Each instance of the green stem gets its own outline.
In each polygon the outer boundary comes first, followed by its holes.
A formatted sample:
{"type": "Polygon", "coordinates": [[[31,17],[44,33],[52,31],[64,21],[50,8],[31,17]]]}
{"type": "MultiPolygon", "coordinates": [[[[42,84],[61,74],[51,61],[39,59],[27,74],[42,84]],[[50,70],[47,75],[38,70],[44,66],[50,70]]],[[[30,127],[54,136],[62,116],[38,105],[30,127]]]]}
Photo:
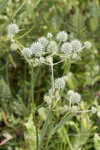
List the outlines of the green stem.
{"type": "Polygon", "coordinates": [[[35,127],[36,131],[36,150],[40,149],[39,148],[39,144],[38,133],[38,128],[36,119],[34,118],[35,127]]]}
{"type": "Polygon", "coordinates": [[[26,63],[25,61],[24,73],[24,78],[25,82],[24,83],[24,93],[23,98],[25,101],[25,96],[27,88],[26,90],[26,72],[27,74],[26,69],[26,63]]]}
{"type": "Polygon", "coordinates": [[[68,136],[68,134],[66,134],[67,141],[69,146],[71,150],[73,150],[73,149],[72,145],[68,136]]]}
{"type": "Polygon", "coordinates": [[[38,150],[38,144],[39,146],[38,137],[38,129],[36,119],[35,117],[36,107],[34,100],[34,68],[32,64],[31,66],[31,92],[32,100],[31,111],[33,115],[34,125],[35,123],[36,135],[36,150],[38,150]]]}
{"type": "Polygon", "coordinates": [[[51,68],[52,76],[51,74],[52,86],[52,95],[54,91],[54,76],[53,67],[53,63],[51,64],[51,68]]]}
{"type": "MultiPolygon", "coordinates": [[[[35,108],[34,97],[34,70],[32,69],[34,69],[32,65],[31,68],[31,92],[32,104],[31,108],[32,110],[30,111],[35,112],[35,108]]],[[[34,114],[34,113],[33,112],[33,114],[34,114]]]]}
{"type": "Polygon", "coordinates": [[[62,74],[66,75],[70,72],[71,64],[66,61],[65,60],[64,69],[64,73],[62,74]]]}

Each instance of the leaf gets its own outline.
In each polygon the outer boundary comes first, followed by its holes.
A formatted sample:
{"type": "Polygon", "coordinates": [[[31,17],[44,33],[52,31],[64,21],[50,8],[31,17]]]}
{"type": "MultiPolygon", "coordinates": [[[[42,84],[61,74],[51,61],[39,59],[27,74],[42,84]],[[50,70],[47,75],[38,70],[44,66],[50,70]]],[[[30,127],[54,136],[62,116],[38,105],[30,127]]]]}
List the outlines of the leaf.
{"type": "Polygon", "coordinates": [[[50,121],[52,117],[51,116],[51,112],[48,112],[46,121],[45,122],[43,126],[43,127],[40,132],[40,137],[39,135],[40,139],[39,144],[41,145],[42,142],[47,132],[49,124],[50,124],[50,121]]]}
{"type": "Polygon", "coordinates": [[[49,140],[52,136],[53,135],[58,131],[56,130],[60,129],[64,124],[65,126],[66,122],[70,120],[73,116],[72,114],[68,115],[67,113],[61,120],[51,131],[50,135],[49,136],[49,140]]]}
{"type": "Polygon", "coordinates": [[[10,97],[11,97],[11,92],[9,86],[4,80],[5,79],[0,79],[0,98],[3,99],[10,97]]]}
{"type": "Polygon", "coordinates": [[[100,136],[97,134],[95,134],[94,139],[94,145],[96,150],[100,150],[100,136]]]}
{"type": "Polygon", "coordinates": [[[4,10],[8,2],[8,0],[3,0],[1,4],[0,5],[0,13],[4,10]]]}
{"type": "Polygon", "coordinates": [[[31,113],[28,119],[28,121],[29,122],[25,123],[26,129],[27,127],[26,138],[27,139],[29,146],[29,150],[36,150],[36,129],[35,125],[33,121],[33,116],[31,113]]]}
{"type": "Polygon", "coordinates": [[[92,31],[96,31],[96,30],[98,27],[99,23],[97,19],[98,18],[91,18],[89,22],[90,23],[90,27],[92,31]]]}

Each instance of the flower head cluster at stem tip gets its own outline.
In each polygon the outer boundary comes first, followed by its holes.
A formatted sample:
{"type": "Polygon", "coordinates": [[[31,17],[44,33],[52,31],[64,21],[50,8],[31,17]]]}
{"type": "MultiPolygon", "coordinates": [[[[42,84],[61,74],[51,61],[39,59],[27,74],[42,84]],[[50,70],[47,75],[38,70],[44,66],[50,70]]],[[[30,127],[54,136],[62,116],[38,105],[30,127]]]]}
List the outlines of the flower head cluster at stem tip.
{"type": "Polygon", "coordinates": [[[72,52],[72,45],[68,42],[67,42],[63,44],[61,48],[61,51],[66,54],[71,54],[72,52]]]}
{"type": "Polygon", "coordinates": [[[19,27],[15,24],[9,24],[8,29],[8,36],[11,40],[13,38],[15,34],[19,32],[19,27]]]}
{"type": "Polygon", "coordinates": [[[81,95],[78,93],[71,90],[69,90],[67,94],[69,98],[69,99],[71,102],[72,103],[79,103],[81,99],[81,95]]]}
{"type": "Polygon", "coordinates": [[[80,52],[82,48],[82,43],[78,40],[72,40],[71,45],[72,47],[72,51],[75,52],[80,52]]]}
{"type": "Polygon", "coordinates": [[[41,57],[44,51],[44,46],[40,43],[42,42],[40,42],[36,41],[38,42],[33,42],[30,48],[32,56],[34,53],[35,56],[40,57],[41,57]]]}
{"type": "MultiPolygon", "coordinates": [[[[34,60],[36,59],[40,59],[37,61],[39,62],[38,64],[42,64],[43,63],[48,65],[50,63],[48,62],[47,61],[47,57],[54,57],[55,55],[59,57],[61,60],[59,61],[64,61],[66,59],[71,60],[69,61],[81,60],[79,55],[85,47],[86,48],[88,49],[91,48],[91,43],[88,41],[84,42],[84,44],[79,40],[78,39],[74,39],[71,41],[69,41],[68,37],[68,33],[65,31],[61,31],[57,33],[55,38],[54,40],[54,35],[53,37],[52,33],[47,33],[46,37],[44,36],[41,37],[37,39],[38,40],[34,42],[27,48],[23,48],[21,52],[21,54],[25,57],[28,62],[32,61],[32,58],[34,58],[33,61],[35,62],[38,62],[34,60]],[[41,62],[40,60],[41,56],[43,58],[41,62]]],[[[8,27],[8,36],[13,42],[14,36],[15,34],[19,32],[19,27],[15,24],[10,24],[8,27]]],[[[36,64],[33,66],[37,66],[37,64],[37,63],[36,64]]]]}
{"type": "Polygon", "coordinates": [[[56,38],[58,41],[63,42],[67,41],[68,37],[68,36],[67,32],[63,31],[59,32],[56,37],[56,38]]]}
{"type": "Polygon", "coordinates": [[[38,43],[39,41],[43,46],[45,49],[48,44],[48,42],[47,38],[43,37],[41,37],[38,39],[38,43]]]}
{"type": "Polygon", "coordinates": [[[59,78],[58,77],[55,81],[55,89],[58,89],[59,90],[64,88],[65,86],[65,81],[63,77],[59,78]]]}

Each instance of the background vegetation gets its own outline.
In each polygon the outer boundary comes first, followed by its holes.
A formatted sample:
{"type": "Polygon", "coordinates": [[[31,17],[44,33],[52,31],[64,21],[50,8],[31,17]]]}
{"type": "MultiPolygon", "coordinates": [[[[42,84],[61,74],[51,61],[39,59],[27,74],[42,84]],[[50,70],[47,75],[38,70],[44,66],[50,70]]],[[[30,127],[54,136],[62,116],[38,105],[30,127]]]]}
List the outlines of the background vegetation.
{"type": "MultiPolygon", "coordinates": [[[[48,116],[53,121],[49,122],[48,119],[45,125],[45,122],[41,134],[42,134],[44,130],[45,134],[41,144],[41,149],[48,150],[100,150],[100,135],[99,137],[100,129],[100,105],[99,107],[100,101],[100,0],[0,0],[0,143],[5,139],[7,139],[11,136],[12,139],[5,143],[0,146],[0,150],[34,150],[34,139],[31,133],[34,133],[34,126],[31,118],[30,113],[29,105],[31,101],[31,88],[30,84],[31,80],[31,74],[28,65],[21,56],[19,49],[16,45],[12,45],[8,39],[7,32],[8,25],[11,23],[15,23],[20,27],[20,32],[16,36],[16,41],[20,43],[20,45],[28,46],[35,40],[41,36],[45,36],[49,32],[53,33],[55,36],[57,32],[64,30],[68,33],[70,37],[78,38],[83,42],[89,40],[92,44],[92,48],[88,51],[84,51],[81,61],[75,64],[71,64],[71,71],[72,75],[67,83],[65,94],[67,89],[71,89],[79,92],[82,96],[82,102],[80,106],[81,110],[87,110],[94,106],[98,109],[98,114],[92,114],[92,112],[80,113],[73,117],[69,115],[68,121],[64,125],[60,123],[58,131],[56,127],[54,132],[52,129],[54,124],[59,122],[62,117],[62,115],[56,119],[57,116],[48,116]],[[27,124],[25,127],[25,123],[31,124],[31,128],[27,128],[27,124]],[[32,139],[29,144],[28,142],[30,134],[32,139]],[[51,131],[55,133],[53,136],[49,138],[50,135],[52,135],[51,131]]],[[[35,74],[34,78],[35,86],[35,103],[38,107],[42,106],[44,102],[43,99],[44,93],[47,92],[50,86],[50,77],[49,68],[46,66],[42,66],[35,69],[35,74]]],[[[65,66],[60,64],[54,69],[54,73],[55,77],[61,77],[65,66]]],[[[39,113],[36,114],[39,130],[41,127],[41,120],[38,119],[39,113]]],[[[64,117],[62,121],[65,122],[64,117]]]]}

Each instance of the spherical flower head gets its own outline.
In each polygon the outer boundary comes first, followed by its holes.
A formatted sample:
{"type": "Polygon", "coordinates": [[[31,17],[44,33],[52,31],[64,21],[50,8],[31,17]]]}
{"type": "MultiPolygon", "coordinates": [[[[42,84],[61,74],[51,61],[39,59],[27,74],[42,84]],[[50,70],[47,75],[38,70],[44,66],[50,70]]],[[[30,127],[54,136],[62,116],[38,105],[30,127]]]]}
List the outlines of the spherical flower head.
{"type": "Polygon", "coordinates": [[[55,81],[55,88],[59,90],[64,88],[65,86],[65,81],[63,77],[61,78],[57,78],[55,81]]]}
{"type": "Polygon", "coordinates": [[[68,36],[67,32],[63,31],[62,31],[58,33],[56,37],[57,40],[61,42],[65,42],[68,38],[68,36]]]}
{"type": "Polygon", "coordinates": [[[73,103],[79,103],[81,99],[81,97],[79,93],[72,91],[68,91],[69,100],[73,103]]]}
{"type": "Polygon", "coordinates": [[[72,45],[68,42],[67,42],[63,44],[61,48],[61,51],[66,54],[71,54],[72,52],[72,45]]]}
{"type": "Polygon", "coordinates": [[[13,38],[14,35],[19,32],[19,27],[15,24],[10,24],[8,27],[8,36],[9,38],[13,38]]]}
{"type": "Polygon", "coordinates": [[[21,52],[24,57],[31,57],[32,53],[30,48],[24,48],[21,52]]]}
{"type": "Polygon", "coordinates": [[[84,42],[84,44],[85,48],[90,49],[92,45],[91,42],[88,41],[84,42]]]}
{"type": "Polygon", "coordinates": [[[73,40],[71,43],[72,47],[72,51],[75,52],[80,52],[82,49],[82,43],[78,40],[73,40]]]}
{"type": "Polygon", "coordinates": [[[53,37],[52,33],[48,33],[47,36],[48,39],[51,39],[53,37]]]}
{"type": "Polygon", "coordinates": [[[44,46],[42,47],[46,48],[48,44],[48,42],[47,38],[43,37],[41,37],[38,39],[38,43],[39,42],[44,46]]]}
{"type": "Polygon", "coordinates": [[[37,57],[41,57],[44,51],[44,49],[43,45],[39,42],[33,42],[30,48],[32,52],[32,56],[33,54],[37,57]]]}
{"type": "Polygon", "coordinates": [[[97,108],[93,106],[91,109],[92,113],[95,114],[97,112],[97,108]]]}
{"type": "Polygon", "coordinates": [[[47,46],[47,51],[50,52],[57,53],[58,51],[58,47],[56,42],[54,41],[50,41],[48,47],[47,46]]]}
{"type": "Polygon", "coordinates": [[[67,92],[67,94],[69,97],[74,94],[74,91],[70,90],[67,92]]]}

